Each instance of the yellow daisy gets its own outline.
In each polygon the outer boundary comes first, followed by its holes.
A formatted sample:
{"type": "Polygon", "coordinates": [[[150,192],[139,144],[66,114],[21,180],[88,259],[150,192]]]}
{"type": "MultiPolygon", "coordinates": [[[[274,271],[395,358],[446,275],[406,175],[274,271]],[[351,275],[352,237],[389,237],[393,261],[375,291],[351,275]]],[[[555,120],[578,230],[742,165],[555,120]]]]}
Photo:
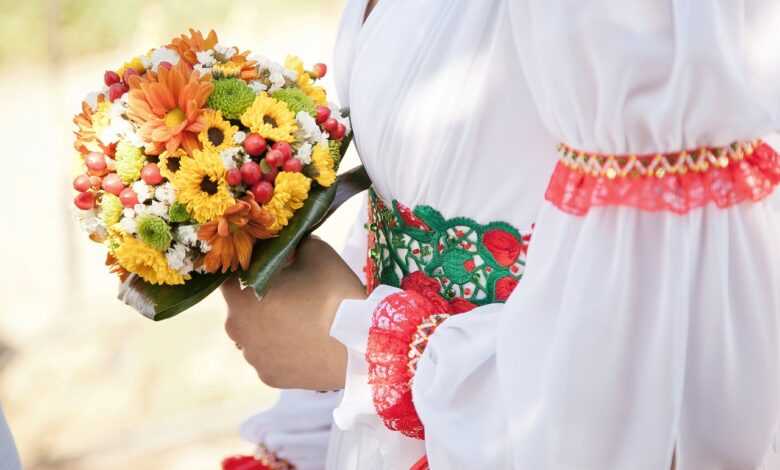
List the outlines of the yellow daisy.
{"type": "Polygon", "coordinates": [[[286,59],[284,66],[287,69],[295,71],[297,75],[297,81],[298,87],[318,105],[327,105],[327,96],[324,88],[315,85],[313,80],[309,74],[305,71],[301,59],[294,55],[290,55],[286,59]]]}
{"type": "Polygon", "coordinates": [[[163,177],[172,182],[179,169],[180,169],[182,160],[191,158],[183,148],[178,148],[175,152],[171,153],[167,151],[163,152],[159,157],[159,161],[158,166],[163,177]]]}
{"type": "Polygon", "coordinates": [[[317,174],[316,173],[315,179],[317,183],[324,187],[330,187],[336,180],[335,164],[328,145],[324,143],[320,143],[314,147],[312,154],[312,162],[317,174]]]}
{"type": "Polygon", "coordinates": [[[200,223],[205,223],[223,214],[225,210],[234,205],[235,201],[231,194],[225,179],[226,170],[218,154],[213,152],[195,150],[191,158],[180,159],[180,168],[173,180],[173,184],[176,191],[178,201],[185,205],[195,220],[200,223]]]}
{"type": "Polygon", "coordinates": [[[198,138],[204,149],[213,151],[218,153],[235,145],[233,139],[236,132],[238,132],[238,127],[233,125],[228,121],[224,119],[220,111],[208,110],[204,112],[205,124],[204,129],[198,134],[198,138]]]}
{"type": "Polygon", "coordinates": [[[140,240],[128,235],[122,235],[117,240],[118,245],[113,251],[113,255],[121,267],[130,272],[137,274],[146,281],[152,284],[180,285],[190,278],[172,269],[168,264],[165,254],[150,247],[140,240]]]}
{"type": "Polygon", "coordinates": [[[241,122],[253,132],[258,133],[265,138],[274,141],[281,141],[291,143],[295,141],[294,134],[298,128],[295,116],[285,103],[272,98],[266,93],[262,93],[255,98],[253,103],[244,113],[241,117],[241,122]]]}
{"type": "Polygon", "coordinates": [[[307,198],[311,185],[311,179],[300,173],[294,172],[281,172],[276,176],[274,192],[272,199],[267,203],[263,207],[269,211],[274,217],[274,222],[268,227],[271,232],[277,232],[287,225],[294,213],[303,206],[304,202],[307,198]]]}

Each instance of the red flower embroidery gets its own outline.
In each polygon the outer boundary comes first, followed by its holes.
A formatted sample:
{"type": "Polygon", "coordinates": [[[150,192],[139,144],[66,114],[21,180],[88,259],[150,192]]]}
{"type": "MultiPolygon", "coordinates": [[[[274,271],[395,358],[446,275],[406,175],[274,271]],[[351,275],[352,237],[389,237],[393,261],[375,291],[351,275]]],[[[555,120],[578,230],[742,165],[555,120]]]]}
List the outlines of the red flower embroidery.
{"type": "Polygon", "coordinates": [[[497,301],[502,302],[507,300],[512,292],[518,284],[518,280],[510,276],[506,276],[496,281],[495,288],[495,297],[497,301]]]}
{"type": "Polygon", "coordinates": [[[469,259],[464,262],[464,269],[468,272],[472,272],[475,268],[475,263],[473,259],[469,259]]]}
{"type": "Polygon", "coordinates": [[[430,227],[421,220],[415,216],[411,210],[407,207],[399,203],[397,207],[401,217],[404,221],[406,225],[425,231],[431,231],[430,227]]]}
{"type": "Polygon", "coordinates": [[[497,263],[503,266],[510,266],[515,262],[524,249],[524,244],[513,235],[501,229],[493,229],[484,233],[483,238],[483,243],[493,256],[497,263]]]}
{"type": "Polygon", "coordinates": [[[252,456],[232,456],[234,457],[229,457],[223,460],[222,465],[222,470],[271,470],[270,468],[252,456]]]}
{"type": "Polygon", "coordinates": [[[421,295],[435,305],[439,313],[449,313],[449,303],[440,295],[441,289],[441,285],[439,281],[428,276],[423,271],[416,271],[405,276],[401,283],[401,288],[406,291],[412,291],[421,295]]]}
{"type": "Polygon", "coordinates": [[[478,306],[460,297],[457,297],[452,299],[449,303],[450,309],[448,313],[456,314],[460,313],[464,313],[470,311],[478,306]]]}

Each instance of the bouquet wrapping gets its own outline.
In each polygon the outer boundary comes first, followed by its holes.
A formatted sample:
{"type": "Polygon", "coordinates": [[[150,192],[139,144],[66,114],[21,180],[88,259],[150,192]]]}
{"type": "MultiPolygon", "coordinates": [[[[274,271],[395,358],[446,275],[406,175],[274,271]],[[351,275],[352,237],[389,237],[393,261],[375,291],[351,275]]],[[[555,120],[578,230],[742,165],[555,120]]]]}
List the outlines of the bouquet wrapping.
{"type": "Polygon", "coordinates": [[[326,65],[317,63],[308,71],[299,58],[290,55],[282,65],[263,56],[221,44],[213,30],[206,36],[193,29],[166,45],[147,52],[104,74],[102,88],[88,95],[74,119],[78,170],[74,183],[77,217],[91,239],[107,247],[106,266],[121,278],[120,298],[147,316],[156,320],[173,316],[200,301],[234,272],[261,294],[298,242],[342,201],[366,185],[365,173],[358,170],[342,176],[344,188],[337,193],[337,168],[352,138],[347,114],[328,101],[326,91],[316,82],[326,74],[326,65]]]}

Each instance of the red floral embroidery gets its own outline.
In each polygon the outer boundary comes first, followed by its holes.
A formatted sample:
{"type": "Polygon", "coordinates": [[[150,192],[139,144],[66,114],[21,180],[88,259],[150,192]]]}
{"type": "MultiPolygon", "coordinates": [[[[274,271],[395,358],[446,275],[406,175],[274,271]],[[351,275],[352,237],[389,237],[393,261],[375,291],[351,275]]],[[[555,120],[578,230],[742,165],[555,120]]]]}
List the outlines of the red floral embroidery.
{"type": "Polygon", "coordinates": [[[455,297],[449,301],[450,309],[448,313],[456,314],[459,313],[464,313],[474,309],[478,306],[471,302],[459,297],[455,297]]]}
{"type": "Polygon", "coordinates": [[[503,302],[507,300],[511,294],[518,284],[518,280],[512,277],[507,276],[500,279],[496,281],[495,288],[495,296],[497,300],[503,302]]]}
{"type": "Polygon", "coordinates": [[[503,266],[510,266],[515,262],[523,251],[526,245],[511,234],[503,230],[497,229],[492,229],[484,233],[483,238],[483,242],[485,246],[491,253],[496,261],[503,266]]]}
{"type": "MultiPolygon", "coordinates": [[[[704,171],[669,172],[658,169],[654,174],[632,175],[621,176],[615,168],[607,170],[612,173],[593,175],[563,161],[559,162],[550,180],[546,194],[546,199],[563,211],[575,215],[585,215],[591,207],[606,206],[628,206],[647,211],[667,211],[682,214],[711,203],[721,208],[725,208],[747,201],[757,201],[769,196],[780,181],[780,156],[767,144],[758,141],[754,147],[739,158],[726,157],[717,164],[708,165],[704,171]]],[[[623,161],[631,157],[620,157],[623,161]]]]}
{"type": "Polygon", "coordinates": [[[430,227],[417,217],[413,213],[409,208],[399,203],[397,206],[401,217],[408,226],[416,228],[420,230],[427,231],[431,231],[430,227]]]}

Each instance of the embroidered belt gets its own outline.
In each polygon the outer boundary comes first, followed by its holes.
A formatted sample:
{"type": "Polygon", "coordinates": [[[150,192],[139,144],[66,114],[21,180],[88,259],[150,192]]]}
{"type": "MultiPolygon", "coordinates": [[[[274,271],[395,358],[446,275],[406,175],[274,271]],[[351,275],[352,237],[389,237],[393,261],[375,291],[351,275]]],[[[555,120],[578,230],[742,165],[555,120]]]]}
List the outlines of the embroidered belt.
{"type": "Polygon", "coordinates": [[[413,210],[396,201],[388,205],[371,189],[369,195],[369,254],[366,269],[369,291],[379,284],[412,289],[426,283],[426,289],[433,289],[448,302],[458,304],[464,310],[469,307],[505,301],[522,277],[531,231],[523,233],[506,222],[492,222],[484,225],[465,217],[447,219],[430,206],[420,205],[413,210]]]}
{"type": "Polygon", "coordinates": [[[668,154],[644,155],[607,155],[584,152],[561,144],[559,150],[561,156],[548,186],[545,198],[563,211],[576,215],[585,215],[592,206],[628,206],[647,211],[669,211],[680,214],[711,203],[723,208],[747,201],[757,201],[769,196],[780,181],[780,159],[775,151],[761,140],[747,142],[738,142],[726,147],[716,148],[705,148],[668,154]]]}

